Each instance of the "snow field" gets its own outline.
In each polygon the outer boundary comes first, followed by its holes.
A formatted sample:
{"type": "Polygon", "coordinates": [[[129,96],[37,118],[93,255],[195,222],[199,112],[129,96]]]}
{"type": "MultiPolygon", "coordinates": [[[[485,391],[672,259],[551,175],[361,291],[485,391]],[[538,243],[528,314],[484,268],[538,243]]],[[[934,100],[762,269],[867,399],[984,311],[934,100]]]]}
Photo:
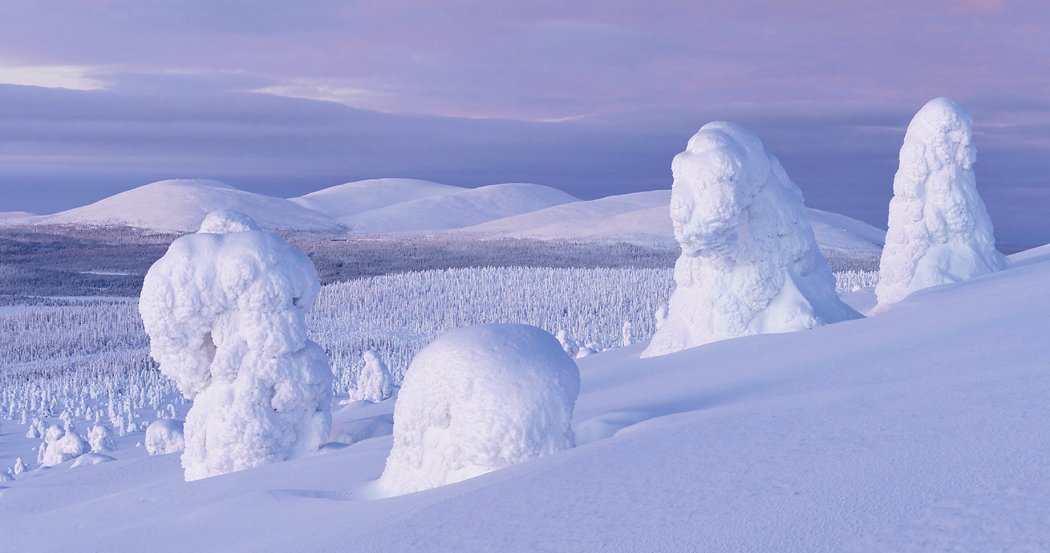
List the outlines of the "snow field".
{"type": "MultiPolygon", "coordinates": [[[[327,352],[335,374],[334,393],[343,396],[356,389],[366,350],[375,349],[398,385],[413,356],[435,337],[455,327],[490,322],[517,322],[537,326],[555,334],[563,330],[569,341],[613,347],[623,342],[623,322],[630,322],[633,342],[649,340],[656,327],[655,313],[666,301],[674,285],[672,269],[558,269],[521,267],[440,270],[373,277],[322,286],[312,312],[306,316],[307,331],[327,352]]],[[[67,408],[85,423],[88,408],[101,413],[99,421],[114,427],[118,416],[124,432],[132,419],[140,424],[155,419],[158,409],[167,412],[168,406],[184,410],[185,401],[172,380],[162,375],[148,353],[148,342],[135,302],[94,301],[72,306],[37,307],[0,316],[0,334],[10,338],[0,343],[0,419],[20,420],[22,411],[51,423],[67,408]]],[[[871,286],[877,281],[878,273],[850,271],[836,274],[840,294],[871,286]]]]}

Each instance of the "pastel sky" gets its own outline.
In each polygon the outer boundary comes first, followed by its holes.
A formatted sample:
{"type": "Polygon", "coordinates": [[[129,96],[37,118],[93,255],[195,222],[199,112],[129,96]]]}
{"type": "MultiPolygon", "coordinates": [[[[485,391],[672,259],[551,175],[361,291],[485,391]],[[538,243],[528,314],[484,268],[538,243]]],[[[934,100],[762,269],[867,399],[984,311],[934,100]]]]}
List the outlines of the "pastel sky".
{"type": "Polygon", "coordinates": [[[670,186],[670,160],[700,126],[713,119],[729,119],[751,128],[782,161],[812,206],[835,210],[884,226],[897,154],[908,120],[928,99],[948,95],[974,114],[978,182],[1002,241],[1050,241],[1045,215],[1050,202],[1050,8],[1040,1],[970,0],[861,2],[839,1],[622,1],[279,2],[267,0],[57,0],[49,2],[6,0],[0,4],[0,211],[54,212],[164,177],[207,177],[268,194],[292,196],[347,181],[384,176],[406,176],[468,186],[515,181],[546,183],[585,198],[670,186]]]}

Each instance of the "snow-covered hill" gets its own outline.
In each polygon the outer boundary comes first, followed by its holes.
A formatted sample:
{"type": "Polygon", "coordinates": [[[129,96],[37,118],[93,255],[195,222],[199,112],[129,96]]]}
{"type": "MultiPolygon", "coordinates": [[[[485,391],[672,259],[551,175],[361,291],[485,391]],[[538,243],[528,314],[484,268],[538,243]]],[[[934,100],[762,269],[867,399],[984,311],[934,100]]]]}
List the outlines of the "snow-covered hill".
{"type": "MultiPolygon", "coordinates": [[[[456,233],[463,235],[530,238],[546,240],[607,240],[674,243],[673,229],[669,215],[670,190],[659,190],[606,197],[594,200],[575,202],[459,229],[456,233]]],[[[807,214],[822,249],[857,250],[879,252],[884,241],[885,231],[849,217],[808,207],[807,214]]]]}
{"type": "Polygon", "coordinates": [[[320,190],[300,197],[288,199],[298,205],[324,213],[334,219],[345,217],[411,200],[461,193],[469,189],[422,180],[395,178],[381,178],[347,183],[320,190]]]}
{"type": "Polygon", "coordinates": [[[51,224],[123,225],[169,232],[191,232],[197,230],[207,214],[218,209],[228,209],[248,214],[266,229],[341,232],[341,226],[328,216],[286,200],[240,190],[218,181],[190,179],[177,179],[156,182],[114,195],[89,205],[41,218],[39,222],[51,224]]]}
{"type": "MultiPolygon", "coordinates": [[[[794,333],[758,335],[717,342],[661,357],[638,359],[644,343],[580,359],[582,386],[574,418],[578,447],[447,486],[389,499],[370,499],[370,483],[380,475],[392,443],[388,431],[393,402],[348,405],[335,412],[336,427],[368,430],[371,436],[338,451],[188,483],[183,481],[178,455],[145,456],[141,449],[124,444],[112,462],[69,469],[70,462],[0,483],[0,534],[10,551],[188,551],[524,551],[1050,551],[1050,431],[1050,376],[1045,328],[1050,321],[1050,265],[1043,251],[1023,256],[1024,265],[969,281],[921,290],[879,316],[794,333]]],[[[22,440],[26,426],[5,421],[0,446],[22,440]]]]}
{"type": "Polygon", "coordinates": [[[508,183],[485,186],[474,189],[461,189],[458,193],[415,199],[339,218],[340,222],[350,226],[354,232],[367,234],[455,229],[522,214],[572,202],[579,202],[578,198],[551,187],[525,183],[508,183]]]}

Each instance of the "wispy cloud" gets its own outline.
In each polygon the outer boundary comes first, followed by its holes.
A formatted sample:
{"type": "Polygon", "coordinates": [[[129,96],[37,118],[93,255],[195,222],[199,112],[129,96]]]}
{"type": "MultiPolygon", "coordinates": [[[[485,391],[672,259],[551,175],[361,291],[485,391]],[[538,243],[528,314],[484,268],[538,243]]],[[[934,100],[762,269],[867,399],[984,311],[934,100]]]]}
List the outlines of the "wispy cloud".
{"type": "Polygon", "coordinates": [[[93,90],[106,88],[105,82],[93,76],[94,71],[91,67],[83,66],[57,65],[6,65],[0,62],[0,84],[7,84],[71,89],[76,90],[93,90]]]}

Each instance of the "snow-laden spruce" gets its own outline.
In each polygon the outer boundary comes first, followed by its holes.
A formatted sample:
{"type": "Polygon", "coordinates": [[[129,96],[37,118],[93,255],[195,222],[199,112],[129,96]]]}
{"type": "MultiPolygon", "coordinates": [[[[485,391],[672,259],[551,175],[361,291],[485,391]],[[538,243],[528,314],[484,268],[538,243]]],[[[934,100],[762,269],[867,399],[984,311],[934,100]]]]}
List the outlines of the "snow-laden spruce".
{"type": "Polygon", "coordinates": [[[483,324],[453,330],[436,339],[415,357],[404,379],[394,411],[393,446],[378,484],[385,495],[401,495],[457,482],[530,459],[574,447],[574,435],[570,424],[580,385],[580,376],[576,364],[564,351],[556,338],[542,329],[521,324],[483,324]]]}
{"type": "Polygon", "coordinates": [[[993,228],[984,203],[977,191],[973,165],[976,161],[976,150],[971,137],[972,117],[966,110],[948,98],[936,98],[925,105],[915,116],[908,127],[900,154],[900,164],[893,183],[894,194],[889,207],[888,230],[880,264],[880,279],[875,291],[881,307],[900,301],[912,292],[935,285],[961,281],[1008,268],[1010,263],[995,247],[993,228]]]}
{"type": "Polygon", "coordinates": [[[657,356],[719,340],[745,335],[798,331],[862,316],[840,301],[836,293],[836,281],[818,246],[805,212],[802,194],[773,155],[766,152],[760,140],[751,132],[731,122],[709,122],[689,140],[686,151],[677,155],[672,162],[673,182],[670,210],[675,236],[683,251],[675,266],[676,288],[670,299],[667,315],[642,357],[657,356]]]}
{"type": "Polygon", "coordinates": [[[261,231],[252,219],[237,212],[219,211],[208,214],[199,233],[179,238],[149,270],[144,281],[139,307],[150,342],[150,355],[160,363],[160,371],[174,380],[185,397],[195,400],[184,425],[185,449],[182,459],[187,481],[312,454],[326,440],[329,431],[332,375],[324,349],[308,339],[304,316],[318,295],[319,283],[311,260],[273,234],[261,231]]]}

